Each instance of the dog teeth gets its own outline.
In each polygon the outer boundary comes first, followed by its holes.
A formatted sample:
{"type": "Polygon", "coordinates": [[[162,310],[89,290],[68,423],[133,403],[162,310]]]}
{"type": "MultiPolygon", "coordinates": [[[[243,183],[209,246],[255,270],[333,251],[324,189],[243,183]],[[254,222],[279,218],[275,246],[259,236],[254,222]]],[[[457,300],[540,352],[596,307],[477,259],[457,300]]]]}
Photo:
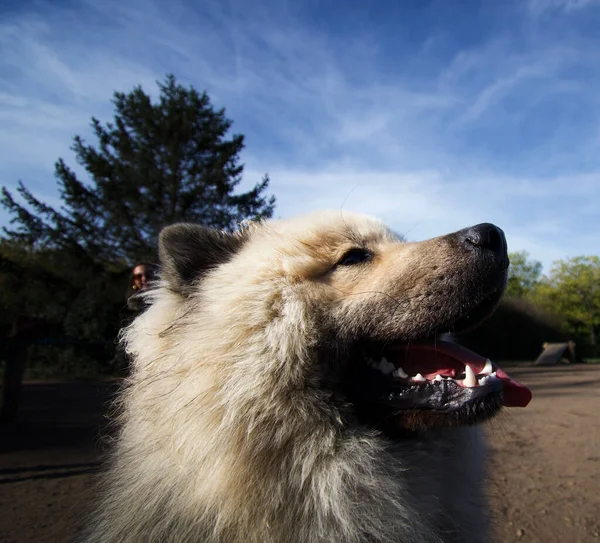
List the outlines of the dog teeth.
{"type": "Polygon", "coordinates": [[[488,375],[492,374],[493,370],[492,364],[491,360],[487,359],[484,367],[480,373],[480,374],[484,374],[488,375]]]}
{"type": "Polygon", "coordinates": [[[438,374],[437,373],[434,379],[435,381],[440,382],[443,380],[442,376],[438,374]]]}
{"type": "Polygon", "coordinates": [[[373,360],[370,356],[366,360],[367,365],[372,368],[377,370],[386,375],[388,375],[395,371],[395,366],[389,362],[387,360],[384,356],[378,361],[373,360]]]}
{"type": "Polygon", "coordinates": [[[391,373],[395,370],[395,366],[391,363],[387,361],[387,359],[383,357],[379,363],[378,368],[381,372],[387,375],[391,373]]]}
{"type": "Polygon", "coordinates": [[[489,380],[489,378],[488,376],[484,376],[478,380],[478,382],[480,386],[484,386],[489,380]]]}
{"type": "Polygon", "coordinates": [[[395,377],[403,378],[404,379],[408,378],[408,376],[404,370],[400,367],[399,367],[393,371],[392,375],[395,377]]]}
{"type": "Polygon", "coordinates": [[[470,367],[471,366],[466,365],[465,368],[465,377],[463,381],[463,385],[470,388],[470,387],[474,387],[478,385],[477,379],[473,371],[470,367]]]}
{"type": "Polygon", "coordinates": [[[425,382],[426,380],[426,379],[422,374],[418,373],[416,375],[412,377],[412,380],[418,382],[425,382]]]}

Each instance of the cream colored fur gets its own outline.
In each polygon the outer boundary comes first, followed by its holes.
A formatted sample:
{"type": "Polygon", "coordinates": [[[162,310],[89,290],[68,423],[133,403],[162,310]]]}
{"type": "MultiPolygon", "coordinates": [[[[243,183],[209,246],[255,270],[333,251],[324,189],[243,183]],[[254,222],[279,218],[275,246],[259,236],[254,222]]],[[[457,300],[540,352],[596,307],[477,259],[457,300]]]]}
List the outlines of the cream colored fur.
{"type": "Polygon", "coordinates": [[[333,211],[287,221],[275,221],[252,226],[243,234],[247,239],[238,252],[199,281],[190,297],[171,290],[167,279],[150,295],[152,304],[122,335],[133,362],[130,376],[119,397],[120,432],[102,488],[100,503],[82,538],[89,543],[164,542],[332,543],[379,542],[489,542],[483,494],[483,444],[478,428],[431,430],[425,437],[394,441],[355,422],[349,407],[324,383],[325,375],[343,364],[323,356],[323,342],[338,338],[341,353],[355,335],[365,330],[379,337],[402,335],[429,323],[437,299],[445,294],[430,287],[426,276],[454,265],[452,251],[434,239],[420,244],[404,244],[377,220],[333,211]],[[331,265],[359,239],[377,250],[378,259],[366,275],[352,268],[331,274],[331,265]]]}

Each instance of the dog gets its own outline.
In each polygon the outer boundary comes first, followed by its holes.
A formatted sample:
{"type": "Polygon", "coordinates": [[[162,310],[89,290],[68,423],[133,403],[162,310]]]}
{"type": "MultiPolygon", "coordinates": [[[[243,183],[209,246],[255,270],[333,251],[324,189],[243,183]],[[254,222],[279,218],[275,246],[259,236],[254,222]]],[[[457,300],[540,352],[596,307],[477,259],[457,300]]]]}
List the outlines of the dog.
{"type": "Polygon", "coordinates": [[[456,344],[439,339],[440,334],[470,329],[491,314],[504,292],[508,262],[505,234],[493,224],[482,224],[427,241],[408,243],[375,218],[340,211],[315,213],[294,219],[251,223],[231,234],[187,223],[165,227],[159,238],[161,281],[146,295],[150,306],[123,332],[123,342],[132,360],[132,372],[118,398],[120,432],[102,486],[99,503],[82,539],[89,543],[131,542],[366,543],[490,542],[484,487],[486,452],[478,424],[494,416],[505,406],[525,406],[532,394],[490,362],[456,344]]]}

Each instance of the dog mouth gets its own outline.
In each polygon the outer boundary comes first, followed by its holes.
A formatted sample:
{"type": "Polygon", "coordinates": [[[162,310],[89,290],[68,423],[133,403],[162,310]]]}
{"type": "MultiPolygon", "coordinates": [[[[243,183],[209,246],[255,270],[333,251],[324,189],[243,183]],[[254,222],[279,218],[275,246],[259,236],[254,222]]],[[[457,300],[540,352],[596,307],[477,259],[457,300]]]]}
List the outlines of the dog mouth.
{"type": "MultiPolygon", "coordinates": [[[[430,336],[407,342],[390,343],[364,342],[358,346],[358,356],[352,366],[350,380],[352,384],[349,391],[359,418],[389,431],[425,429],[431,427],[477,424],[491,418],[503,407],[524,407],[530,402],[532,395],[527,388],[513,379],[493,362],[457,344],[430,336]]],[[[470,330],[475,327],[493,311],[502,293],[492,295],[453,322],[451,326],[437,328],[458,331],[470,330]]]]}

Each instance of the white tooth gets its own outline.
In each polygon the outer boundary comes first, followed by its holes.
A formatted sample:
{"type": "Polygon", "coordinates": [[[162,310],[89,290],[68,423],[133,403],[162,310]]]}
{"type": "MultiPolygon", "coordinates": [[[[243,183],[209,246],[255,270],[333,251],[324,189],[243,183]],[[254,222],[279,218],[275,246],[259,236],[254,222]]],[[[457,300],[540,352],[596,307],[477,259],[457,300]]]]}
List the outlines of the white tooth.
{"type": "Polygon", "coordinates": [[[463,385],[467,387],[473,387],[477,386],[477,380],[473,371],[470,367],[471,366],[466,365],[465,368],[465,378],[463,381],[463,385]]]}
{"type": "Polygon", "coordinates": [[[382,358],[380,362],[379,363],[378,368],[382,373],[386,374],[386,375],[391,373],[395,370],[395,366],[392,364],[388,362],[386,358],[382,358]]]}
{"type": "Polygon", "coordinates": [[[495,379],[498,379],[497,374],[497,372],[493,372],[492,374],[491,372],[491,377],[495,379]]]}
{"type": "Polygon", "coordinates": [[[412,377],[412,379],[413,381],[422,382],[426,381],[425,377],[423,376],[419,373],[416,374],[416,375],[412,377]]]}
{"type": "Polygon", "coordinates": [[[486,384],[488,382],[489,378],[488,376],[485,376],[478,380],[480,386],[482,386],[486,384]]]}
{"type": "Polygon", "coordinates": [[[434,380],[439,382],[443,380],[442,376],[438,374],[436,374],[435,378],[436,379],[434,380]]]}
{"type": "Polygon", "coordinates": [[[399,367],[400,368],[395,369],[392,375],[395,377],[399,377],[404,379],[408,378],[408,375],[404,372],[403,368],[399,367]]]}
{"type": "Polygon", "coordinates": [[[488,374],[486,375],[492,374],[493,370],[492,364],[491,360],[487,359],[484,367],[480,373],[481,374],[488,374]]]}

